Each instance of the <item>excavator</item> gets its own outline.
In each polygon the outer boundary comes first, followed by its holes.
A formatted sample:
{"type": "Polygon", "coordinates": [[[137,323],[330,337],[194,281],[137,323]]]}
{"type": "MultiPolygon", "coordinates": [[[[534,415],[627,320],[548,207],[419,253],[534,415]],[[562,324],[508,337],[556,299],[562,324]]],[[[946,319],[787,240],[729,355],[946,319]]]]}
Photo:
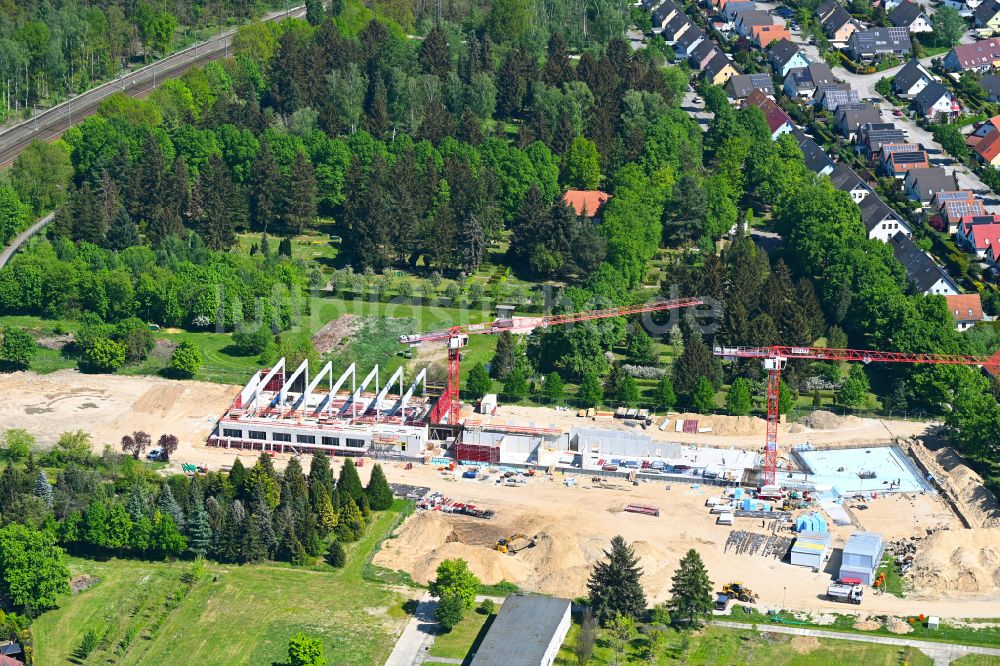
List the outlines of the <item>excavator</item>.
{"type": "Polygon", "coordinates": [[[535,547],[536,543],[535,539],[524,534],[518,533],[505,538],[498,539],[495,545],[495,550],[501,553],[512,555],[526,549],[535,547]]]}
{"type": "Polygon", "coordinates": [[[722,593],[732,599],[736,599],[745,603],[756,603],[759,597],[749,588],[738,582],[732,582],[727,584],[723,588],[722,593]]]}

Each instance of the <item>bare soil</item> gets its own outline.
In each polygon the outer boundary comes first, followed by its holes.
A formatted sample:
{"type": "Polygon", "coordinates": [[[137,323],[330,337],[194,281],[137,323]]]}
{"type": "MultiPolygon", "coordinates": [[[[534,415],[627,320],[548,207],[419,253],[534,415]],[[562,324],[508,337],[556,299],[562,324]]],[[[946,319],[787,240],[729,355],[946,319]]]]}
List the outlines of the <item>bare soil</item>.
{"type": "Polygon", "coordinates": [[[312,343],[316,350],[321,354],[332,351],[354,336],[361,328],[363,324],[362,318],[352,314],[345,314],[328,322],[312,336],[312,343]]]}

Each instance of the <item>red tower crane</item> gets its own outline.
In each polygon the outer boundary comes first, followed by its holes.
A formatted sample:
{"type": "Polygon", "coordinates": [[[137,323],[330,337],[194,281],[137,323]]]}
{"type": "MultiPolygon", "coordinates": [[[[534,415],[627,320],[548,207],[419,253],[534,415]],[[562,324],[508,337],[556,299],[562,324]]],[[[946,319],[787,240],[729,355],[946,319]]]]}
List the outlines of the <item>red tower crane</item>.
{"type": "Polygon", "coordinates": [[[764,347],[715,347],[713,354],[729,361],[741,358],[760,358],[768,373],[767,392],[767,429],[763,485],[774,485],[776,480],[777,456],[777,433],[779,420],[780,374],[789,359],[800,359],[816,361],[846,361],[868,363],[914,363],[985,366],[995,374],[1000,374],[1000,350],[990,357],[981,357],[961,355],[890,352],[865,350],[780,346],[764,347]]]}
{"type": "Polygon", "coordinates": [[[447,415],[449,424],[457,424],[459,416],[459,384],[461,349],[468,344],[470,334],[499,334],[505,331],[516,332],[526,332],[539,328],[592,320],[701,305],[702,300],[691,298],[683,299],[654,301],[636,305],[541,317],[499,318],[489,323],[459,326],[431,332],[399,336],[399,343],[412,345],[433,341],[445,341],[448,351],[448,377],[445,390],[431,412],[430,419],[432,423],[440,423],[447,415]]]}

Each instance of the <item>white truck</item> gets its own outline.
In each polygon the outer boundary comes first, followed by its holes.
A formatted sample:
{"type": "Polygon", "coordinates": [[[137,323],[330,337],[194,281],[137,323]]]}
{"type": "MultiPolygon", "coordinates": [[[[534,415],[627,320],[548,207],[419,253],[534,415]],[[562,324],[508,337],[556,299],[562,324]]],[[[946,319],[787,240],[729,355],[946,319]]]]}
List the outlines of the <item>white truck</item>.
{"type": "Polygon", "coordinates": [[[845,603],[851,603],[859,605],[862,601],[864,589],[862,585],[851,583],[845,583],[837,581],[830,584],[827,591],[827,599],[833,601],[845,603]]]}

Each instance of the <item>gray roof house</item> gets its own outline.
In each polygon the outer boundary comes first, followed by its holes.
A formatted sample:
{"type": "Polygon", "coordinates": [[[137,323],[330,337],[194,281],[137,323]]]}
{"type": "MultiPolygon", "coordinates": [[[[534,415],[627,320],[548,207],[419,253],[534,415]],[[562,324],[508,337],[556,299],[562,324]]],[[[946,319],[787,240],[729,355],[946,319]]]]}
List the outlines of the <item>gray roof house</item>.
{"type": "Polygon", "coordinates": [[[471,660],[471,666],[551,666],[571,626],[571,604],[570,600],[536,595],[519,594],[510,594],[502,604],[497,615],[471,660]]]}
{"type": "Polygon", "coordinates": [[[731,98],[738,100],[745,98],[755,89],[760,90],[765,94],[772,97],[776,94],[770,74],[760,73],[753,74],[743,74],[732,77],[725,85],[725,89],[731,98]]]}
{"type": "Polygon", "coordinates": [[[836,189],[850,194],[855,203],[860,203],[869,195],[873,193],[869,185],[863,181],[853,169],[843,163],[838,163],[830,175],[831,182],[836,189]]]}
{"type": "Polygon", "coordinates": [[[787,76],[790,71],[795,68],[803,68],[809,66],[809,61],[799,48],[787,39],[782,39],[772,42],[767,48],[768,60],[772,67],[779,76],[783,78],[787,76]]]}
{"type": "Polygon", "coordinates": [[[801,129],[794,127],[791,133],[803,154],[804,163],[806,167],[818,175],[829,175],[835,169],[835,164],[825,151],[811,138],[806,135],[801,129]]]}
{"type": "Polygon", "coordinates": [[[679,13],[664,26],[660,34],[667,43],[672,45],[677,41],[684,32],[694,27],[692,23],[685,14],[679,13]]]}
{"type": "Polygon", "coordinates": [[[696,46],[707,39],[705,32],[696,26],[693,26],[682,33],[675,43],[673,47],[675,53],[678,58],[685,59],[689,57],[696,46]]]}
{"type": "Polygon", "coordinates": [[[711,40],[706,39],[698,44],[693,50],[688,58],[688,62],[691,67],[696,70],[703,70],[710,60],[718,53],[718,49],[711,40]]]}
{"type": "Polygon", "coordinates": [[[821,19],[822,26],[827,37],[831,39],[835,39],[845,26],[854,22],[854,19],[846,9],[838,3],[834,2],[834,7],[828,11],[825,17],[821,19]]]}
{"type": "Polygon", "coordinates": [[[912,235],[912,229],[895,210],[891,208],[878,196],[874,194],[864,197],[860,203],[862,221],[866,228],[868,238],[888,242],[897,232],[908,236],[912,235]]]}
{"type": "Polygon", "coordinates": [[[867,123],[859,127],[857,133],[859,150],[870,156],[877,154],[883,144],[899,144],[906,143],[906,133],[893,123],[879,123],[867,123]]]}
{"type": "Polygon", "coordinates": [[[959,293],[958,287],[954,280],[908,237],[902,233],[898,233],[890,239],[890,245],[896,258],[904,267],[908,280],[917,292],[922,294],[955,295],[959,293]]]}
{"type": "Polygon", "coordinates": [[[917,5],[909,0],[903,0],[889,13],[889,19],[893,26],[908,29],[910,33],[924,33],[933,32],[930,19],[926,13],[917,5]]]}
{"type": "Polygon", "coordinates": [[[840,105],[850,103],[860,103],[860,98],[858,92],[845,83],[821,83],[817,85],[814,95],[814,103],[828,111],[835,112],[840,105]]]}
{"type": "Polygon", "coordinates": [[[996,0],[984,0],[975,10],[973,15],[975,27],[979,29],[986,37],[991,31],[989,27],[992,22],[1000,12],[1000,3],[996,0]]]}
{"type": "Polygon", "coordinates": [[[853,33],[848,41],[847,49],[854,61],[870,61],[884,55],[891,55],[902,56],[909,53],[912,49],[912,43],[907,28],[889,27],[891,28],[874,28],[866,31],[853,33]]]}
{"type": "Polygon", "coordinates": [[[672,19],[678,15],[684,15],[670,0],[666,0],[653,11],[651,19],[653,31],[657,32],[663,29],[672,19]]]}
{"type": "Polygon", "coordinates": [[[801,67],[790,70],[784,78],[783,89],[787,96],[793,98],[811,98],[815,95],[816,86],[806,67],[801,67]]]}
{"type": "Polygon", "coordinates": [[[942,118],[949,119],[957,116],[961,113],[962,107],[957,97],[940,83],[935,81],[930,83],[916,95],[913,103],[917,110],[928,119],[938,119],[942,118]]]}
{"type": "Polygon", "coordinates": [[[916,59],[911,59],[895,76],[893,80],[893,92],[900,97],[907,98],[911,98],[921,92],[927,85],[935,80],[933,74],[916,59]]]}
{"type": "Polygon", "coordinates": [[[835,113],[834,128],[842,137],[849,138],[855,134],[860,126],[867,123],[879,122],[881,118],[880,112],[868,102],[847,102],[838,105],[835,113]]]}
{"type": "Polygon", "coordinates": [[[721,13],[724,19],[729,22],[734,22],[737,13],[747,11],[752,11],[756,9],[756,3],[752,0],[735,0],[732,2],[728,2],[722,10],[721,13]]]}
{"type": "Polygon", "coordinates": [[[761,10],[753,10],[749,11],[741,11],[737,13],[733,21],[738,33],[742,36],[749,36],[751,27],[759,25],[772,25],[774,22],[773,18],[769,12],[761,10]]]}
{"type": "Polygon", "coordinates": [[[980,80],[980,85],[986,92],[990,101],[995,102],[1000,101],[1000,76],[992,74],[984,74],[980,80]]]}
{"type": "Polygon", "coordinates": [[[917,168],[908,170],[904,179],[904,189],[910,199],[928,205],[936,193],[943,191],[954,191],[959,189],[954,175],[949,173],[942,167],[927,167],[925,168],[917,168]]]}

